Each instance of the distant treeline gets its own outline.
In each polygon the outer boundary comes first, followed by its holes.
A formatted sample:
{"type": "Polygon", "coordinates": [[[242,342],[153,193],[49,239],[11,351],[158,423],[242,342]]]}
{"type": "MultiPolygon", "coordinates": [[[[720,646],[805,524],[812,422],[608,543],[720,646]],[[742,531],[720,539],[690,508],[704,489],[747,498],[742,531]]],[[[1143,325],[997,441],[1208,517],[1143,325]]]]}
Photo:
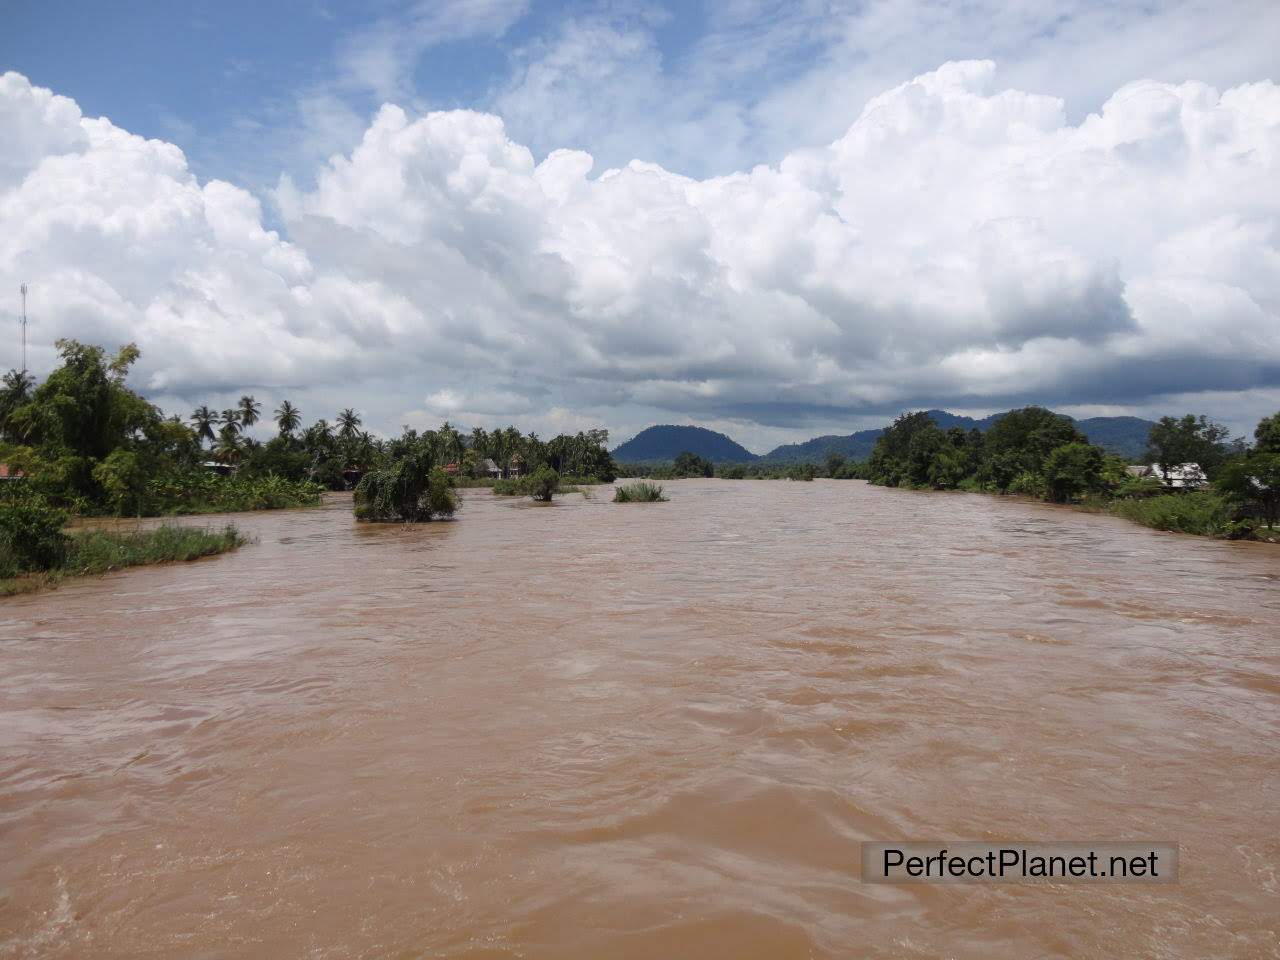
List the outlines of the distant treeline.
{"type": "Polygon", "coordinates": [[[10,371],[0,384],[0,460],[10,478],[0,482],[0,497],[39,497],[52,508],[80,515],[107,514],[141,516],[316,504],[323,489],[344,489],[368,472],[384,467],[411,452],[442,468],[450,466],[451,483],[531,472],[544,465],[568,475],[611,482],[617,469],[607,449],[607,431],[595,430],[545,441],[512,427],[491,431],[476,429],[464,435],[445,422],[438,430],[418,431],[405,427],[400,437],[386,440],[364,431],[359,413],[347,407],[332,422],[322,418],[304,428],[301,411],[286,399],[274,410],[275,436],[261,442],[247,432],[263,419],[263,405],[249,394],[220,412],[202,404],[186,419],[165,413],[128,387],[125,380],[140,351],[132,344],[110,355],[103,348],[69,340],[57,341],[61,365],[39,384],[26,372],[10,371]]]}

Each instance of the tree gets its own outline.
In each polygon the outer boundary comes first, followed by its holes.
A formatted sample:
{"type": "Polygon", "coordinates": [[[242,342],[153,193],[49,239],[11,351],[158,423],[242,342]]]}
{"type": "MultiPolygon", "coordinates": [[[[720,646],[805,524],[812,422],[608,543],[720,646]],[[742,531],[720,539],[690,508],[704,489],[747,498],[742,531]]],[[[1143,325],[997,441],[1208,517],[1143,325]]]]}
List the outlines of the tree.
{"type": "Polygon", "coordinates": [[[1254,434],[1256,446],[1258,450],[1270,453],[1280,453],[1280,412],[1267,417],[1263,418],[1256,427],[1254,434]]]}
{"type": "MultiPolygon", "coordinates": [[[[926,412],[919,411],[901,414],[879,437],[868,461],[867,474],[870,483],[888,486],[897,486],[910,483],[909,455],[915,433],[929,429],[937,431],[936,425],[926,412]]],[[[924,471],[927,474],[927,464],[924,471]]]]}
{"type": "Polygon", "coordinates": [[[1065,444],[1087,443],[1087,439],[1077,428],[1070,418],[1037,406],[1030,406],[1008,412],[997,420],[983,439],[983,466],[979,476],[1003,492],[1010,488],[1014,479],[1023,474],[1043,478],[1045,461],[1052,450],[1065,444]]]}
{"type": "Polygon", "coordinates": [[[175,437],[190,438],[190,431],[180,425],[177,432],[153,405],[123,385],[129,369],[139,356],[136,346],[129,344],[110,356],[100,347],[86,345],[71,339],[59,339],[56,344],[63,363],[41,385],[31,390],[28,401],[10,412],[7,427],[28,445],[19,454],[31,466],[32,483],[59,504],[78,503],[102,504],[110,498],[94,474],[94,468],[120,447],[136,454],[146,475],[153,475],[183,453],[174,442],[175,437]]]}
{"type": "Polygon", "coordinates": [[[205,404],[193,410],[191,421],[197,432],[197,435],[201,442],[208,442],[212,443],[215,438],[215,425],[218,421],[218,415],[205,404]]]}
{"type": "Polygon", "coordinates": [[[674,458],[673,469],[677,475],[689,477],[714,477],[714,464],[710,461],[689,451],[683,451],[674,458]]]}
{"type": "Polygon", "coordinates": [[[337,417],[339,437],[344,440],[349,440],[356,436],[362,421],[358,414],[351,408],[344,408],[337,417]]]}
{"type": "Polygon", "coordinates": [[[531,494],[535,500],[550,502],[558,489],[560,482],[560,475],[552,468],[544,465],[535,471],[529,478],[528,483],[531,494]]]}
{"type": "Polygon", "coordinates": [[[1223,468],[1215,482],[1218,490],[1246,503],[1256,501],[1261,507],[1267,526],[1275,528],[1280,510],[1280,452],[1256,449],[1245,456],[1234,459],[1223,468]]]}
{"type": "Polygon", "coordinates": [[[826,460],[827,476],[831,478],[836,478],[846,463],[846,458],[839,452],[832,451],[828,453],[826,460]]]}
{"type": "Polygon", "coordinates": [[[252,395],[243,395],[238,402],[239,422],[246,431],[260,420],[261,403],[257,402],[252,395]]]}
{"type": "Polygon", "coordinates": [[[301,424],[301,413],[289,400],[284,400],[276,411],[274,417],[280,437],[291,437],[301,424]]]}
{"type": "Polygon", "coordinates": [[[16,438],[10,435],[9,421],[12,413],[29,401],[35,382],[33,377],[24,371],[10,370],[4,376],[0,384],[0,439],[11,440],[16,438]]]}
{"type": "Polygon", "coordinates": [[[407,522],[425,522],[437,517],[453,516],[460,504],[443,470],[435,466],[427,450],[420,446],[416,450],[392,462],[385,467],[368,471],[355,489],[355,514],[358,519],[380,521],[399,520],[407,522]]]}
{"type": "Polygon", "coordinates": [[[1197,463],[1212,480],[1233,451],[1228,428],[1210,421],[1204,417],[1188,414],[1181,418],[1163,417],[1150,430],[1148,443],[1147,460],[1159,466],[1166,486],[1172,486],[1172,470],[1186,463],[1197,463]]]}
{"type": "Polygon", "coordinates": [[[238,435],[240,431],[240,411],[236,408],[223,409],[220,419],[222,426],[219,432],[220,435],[228,430],[238,435]]]}
{"type": "Polygon", "coordinates": [[[1103,483],[1104,455],[1102,449],[1091,444],[1075,442],[1054,448],[1044,460],[1043,473],[1048,498],[1056,502],[1064,503],[1077,499],[1087,492],[1101,488],[1103,483]]]}

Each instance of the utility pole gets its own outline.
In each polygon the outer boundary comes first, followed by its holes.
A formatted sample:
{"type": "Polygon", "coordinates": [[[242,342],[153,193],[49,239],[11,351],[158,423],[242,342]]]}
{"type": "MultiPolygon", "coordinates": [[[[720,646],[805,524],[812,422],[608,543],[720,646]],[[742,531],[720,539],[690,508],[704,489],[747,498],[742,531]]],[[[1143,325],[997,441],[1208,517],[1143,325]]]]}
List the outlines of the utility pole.
{"type": "Polygon", "coordinates": [[[28,288],[26,282],[20,284],[21,303],[22,303],[20,322],[21,332],[21,372],[26,375],[27,369],[27,350],[26,345],[27,335],[27,326],[28,322],[26,304],[28,288]]]}

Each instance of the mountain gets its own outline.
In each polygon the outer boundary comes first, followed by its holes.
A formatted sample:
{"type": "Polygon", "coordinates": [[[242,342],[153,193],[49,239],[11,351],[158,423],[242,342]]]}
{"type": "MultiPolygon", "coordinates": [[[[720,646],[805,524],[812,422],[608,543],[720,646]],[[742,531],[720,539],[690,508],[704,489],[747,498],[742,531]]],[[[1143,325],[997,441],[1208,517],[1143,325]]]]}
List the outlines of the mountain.
{"type": "Polygon", "coordinates": [[[654,463],[673,460],[679,453],[687,451],[718,463],[743,463],[755,461],[758,457],[725,435],[705,428],[693,426],[659,425],[647,428],[612,451],[614,458],[620,463],[654,463]]]}
{"type": "MultiPolygon", "coordinates": [[[[839,453],[850,460],[867,460],[884,428],[865,430],[848,435],[825,435],[800,443],[782,445],[762,456],[751,453],[726,435],[700,427],[662,425],[648,428],[613,451],[615,459],[623,463],[655,463],[673,460],[680,452],[688,451],[718,463],[744,463],[758,461],[780,464],[809,462],[820,465],[830,453],[839,453]]],[[[1078,428],[1094,443],[1133,462],[1141,458],[1146,448],[1152,421],[1130,416],[1096,417],[1077,421],[1078,428]]],[[[994,414],[980,420],[939,410],[928,410],[928,414],[943,431],[956,426],[966,430],[977,428],[985,434],[1005,413],[994,414]]]]}
{"type": "Polygon", "coordinates": [[[1133,462],[1142,458],[1148,445],[1148,438],[1151,427],[1155,425],[1153,421],[1130,416],[1096,417],[1077,421],[1078,428],[1094,443],[1113,453],[1123,456],[1133,462]]]}
{"type": "MultiPolygon", "coordinates": [[[[806,462],[820,463],[833,451],[853,460],[867,460],[883,428],[856,432],[848,436],[832,435],[818,437],[802,443],[779,446],[759,459],[779,463],[806,462]]],[[[1119,417],[1098,417],[1077,421],[1077,426],[1092,442],[1111,452],[1131,460],[1140,459],[1146,448],[1149,431],[1154,422],[1136,417],[1123,416],[1119,417]]],[[[928,414],[943,431],[956,426],[966,430],[977,428],[985,434],[1005,413],[994,414],[980,420],[939,410],[928,410],[928,414]]]]}

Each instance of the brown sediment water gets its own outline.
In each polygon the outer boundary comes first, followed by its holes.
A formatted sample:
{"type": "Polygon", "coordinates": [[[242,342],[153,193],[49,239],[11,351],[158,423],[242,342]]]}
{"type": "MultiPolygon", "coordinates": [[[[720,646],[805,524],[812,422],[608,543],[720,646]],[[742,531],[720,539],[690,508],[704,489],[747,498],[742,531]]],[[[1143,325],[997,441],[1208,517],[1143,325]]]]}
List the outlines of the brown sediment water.
{"type": "Polygon", "coordinates": [[[122,572],[0,602],[0,957],[532,957],[1266,957],[1280,952],[1280,549],[1160,534],[1117,519],[976,495],[903,493],[852,482],[706,481],[668,483],[670,503],[613,505],[605,489],[542,506],[468,491],[458,520],[415,527],[355,524],[342,497],[319,509],[237,516],[258,543],[207,561],[122,572]],[[1173,840],[1181,845],[1181,881],[1173,885],[868,885],[857,874],[862,840],[900,840],[1173,840]]]}

